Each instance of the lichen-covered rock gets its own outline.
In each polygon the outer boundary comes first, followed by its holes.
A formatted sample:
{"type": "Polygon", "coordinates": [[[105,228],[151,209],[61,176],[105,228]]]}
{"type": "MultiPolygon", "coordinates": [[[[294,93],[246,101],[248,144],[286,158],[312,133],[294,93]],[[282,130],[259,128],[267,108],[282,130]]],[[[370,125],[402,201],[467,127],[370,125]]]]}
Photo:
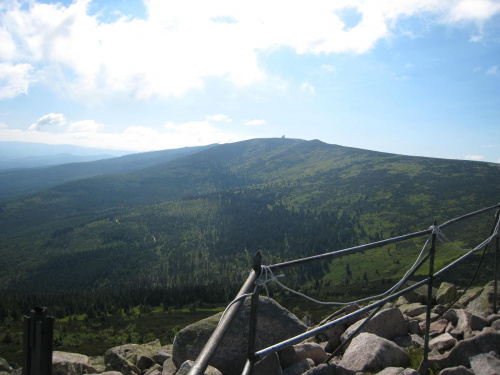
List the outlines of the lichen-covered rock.
{"type": "Polygon", "coordinates": [[[482,353],[470,358],[471,368],[476,375],[483,375],[500,374],[500,360],[495,352],[489,353],[482,353]]]}
{"type": "Polygon", "coordinates": [[[301,375],[315,366],[314,365],[313,361],[310,359],[304,359],[286,368],[282,371],[282,375],[301,375]]]}
{"type": "MultiPolygon", "coordinates": [[[[486,317],[494,312],[493,310],[494,290],[494,281],[489,282],[491,283],[486,284],[481,293],[478,297],[473,300],[467,305],[467,309],[470,313],[486,317]]],[[[500,305],[500,293],[497,297],[497,305],[500,305]]],[[[497,283],[497,287],[500,287],[499,283],[497,283]]]]}
{"type": "Polygon", "coordinates": [[[455,285],[451,283],[446,282],[442,282],[438,290],[436,298],[437,303],[444,305],[452,303],[457,297],[457,289],[455,285]]]}
{"type": "MultiPolygon", "coordinates": [[[[308,329],[297,317],[270,298],[260,297],[258,311],[256,343],[256,350],[264,348],[304,332],[308,329]]],[[[227,331],[217,350],[209,363],[226,375],[240,374],[245,364],[247,356],[247,340],[242,338],[247,337],[249,329],[250,302],[248,298],[243,304],[227,331]]],[[[174,365],[179,366],[188,359],[195,360],[216,327],[220,318],[221,314],[217,314],[186,327],[177,334],[174,340],[173,353],[174,365]]]]}
{"type": "Polygon", "coordinates": [[[351,343],[340,362],[340,366],[353,371],[372,372],[376,372],[388,367],[405,367],[410,364],[410,359],[407,353],[394,343],[388,340],[370,333],[360,333],[351,343]]]}

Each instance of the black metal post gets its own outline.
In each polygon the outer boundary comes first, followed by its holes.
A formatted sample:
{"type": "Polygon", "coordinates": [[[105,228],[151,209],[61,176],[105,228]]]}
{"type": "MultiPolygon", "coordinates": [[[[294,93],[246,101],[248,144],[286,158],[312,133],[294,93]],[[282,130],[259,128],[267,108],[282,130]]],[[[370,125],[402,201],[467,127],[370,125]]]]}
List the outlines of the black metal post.
{"type": "Polygon", "coordinates": [[[434,276],[434,264],[436,245],[437,234],[436,231],[436,221],[434,221],[434,230],[432,234],[432,241],[429,256],[429,277],[427,299],[426,322],[425,335],[424,352],[422,364],[426,367],[428,359],[429,347],[429,341],[431,318],[432,296],[432,292],[434,276]]]}
{"type": "MultiPolygon", "coordinates": [[[[253,360],[255,352],[256,335],[257,327],[257,317],[259,297],[260,285],[256,284],[254,291],[251,298],[250,314],[248,348],[247,357],[249,360],[247,363],[249,367],[247,371],[248,375],[251,375],[253,372],[253,366],[255,361],[253,360]]],[[[262,257],[260,252],[258,252],[254,255],[253,262],[253,269],[256,274],[260,275],[262,272],[262,257]]]]}
{"type": "Polygon", "coordinates": [[[23,354],[23,375],[51,375],[52,371],[53,337],[54,318],[47,316],[47,307],[35,307],[30,312],[30,316],[25,316],[24,323],[23,354]]]}
{"type": "Polygon", "coordinates": [[[498,274],[497,270],[498,264],[499,243],[500,238],[498,234],[497,233],[496,240],[495,263],[494,266],[494,300],[493,298],[494,313],[498,313],[497,306],[497,301],[496,303],[498,296],[497,292],[498,274]]]}

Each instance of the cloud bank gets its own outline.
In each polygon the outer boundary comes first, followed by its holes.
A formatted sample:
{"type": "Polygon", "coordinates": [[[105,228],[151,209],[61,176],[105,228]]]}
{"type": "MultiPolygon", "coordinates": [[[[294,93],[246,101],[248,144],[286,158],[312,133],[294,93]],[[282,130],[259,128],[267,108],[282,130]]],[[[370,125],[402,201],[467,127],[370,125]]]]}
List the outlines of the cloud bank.
{"type": "Polygon", "coordinates": [[[352,0],[323,1],[319,0],[269,0],[264,3],[247,0],[196,1],[192,0],[145,0],[146,18],[140,19],[124,15],[110,22],[105,22],[89,12],[90,0],[78,0],[67,6],[59,4],[45,4],[29,1],[12,0],[0,5],[0,100],[28,93],[30,85],[37,83],[54,89],[62,95],[87,103],[94,103],[121,95],[141,100],[180,96],[191,90],[203,89],[208,77],[216,77],[237,86],[245,86],[266,80],[266,72],[259,61],[262,54],[282,48],[290,48],[298,54],[368,53],[380,39],[390,38],[396,30],[399,21],[424,14],[430,14],[436,22],[450,25],[472,23],[480,25],[500,13],[500,2],[492,0],[401,0],[397,1],[385,0],[372,1],[352,0]],[[343,15],[346,8],[360,15],[358,24],[349,25],[343,15]]]}

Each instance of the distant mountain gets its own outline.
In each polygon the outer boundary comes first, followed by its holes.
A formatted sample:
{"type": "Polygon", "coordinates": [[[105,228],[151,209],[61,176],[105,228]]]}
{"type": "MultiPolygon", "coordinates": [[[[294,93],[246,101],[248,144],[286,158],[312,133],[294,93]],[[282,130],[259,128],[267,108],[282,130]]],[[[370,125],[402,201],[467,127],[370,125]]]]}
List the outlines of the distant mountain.
{"type": "Polygon", "coordinates": [[[75,146],[71,145],[54,145],[38,143],[20,142],[0,142],[0,169],[25,168],[33,168],[67,163],[91,161],[126,155],[132,153],[128,151],[118,150],[108,150],[75,146]]]}
{"type": "MultiPolygon", "coordinates": [[[[247,141],[198,149],[171,150],[82,164],[105,170],[101,175],[67,182],[30,195],[0,200],[0,290],[11,293],[26,291],[109,290],[123,291],[138,287],[191,285],[195,289],[192,298],[201,298],[207,290],[195,288],[209,285],[212,295],[225,295],[227,286],[239,282],[250,267],[252,254],[260,249],[266,264],[321,253],[427,228],[436,220],[443,221],[498,202],[500,195],[500,165],[479,162],[413,157],[376,152],[296,139],[255,139],[247,141]],[[125,174],[132,165],[135,170],[125,174]]],[[[409,266],[421,248],[421,243],[412,242],[324,264],[313,265],[291,275],[293,281],[302,284],[319,280],[336,285],[365,277],[382,282],[396,276],[409,266]]],[[[446,233],[465,247],[488,235],[491,215],[460,226],[458,231],[446,233]]],[[[42,169],[39,176],[52,174],[60,181],[64,171],[80,168],[80,164],[42,169]]],[[[461,252],[450,246],[437,254],[438,263],[442,265],[461,252]]],[[[9,180],[2,175],[2,186],[9,180]]]]}
{"type": "MultiPolygon", "coordinates": [[[[54,162],[58,159],[60,165],[42,168],[32,168],[17,170],[12,169],[0,170],[0,199],[39,191],[70,181],[98,175],[117,174],[132,172],[159,164],[203,150],[211,146],[202,146],[198,147],[189,147],[178,149],[132,154],[118,157],[91,155],[72,156],[64,155],[40,156],[39,161],[47,161],[54,162]],[[70,162],[70,160],[81,161],[77,163],[70,162]]],[[[7,162],[16,165],[16,160],[7,162]]],[[[37,159],[30,156],[29,160],[37,159]]]]}

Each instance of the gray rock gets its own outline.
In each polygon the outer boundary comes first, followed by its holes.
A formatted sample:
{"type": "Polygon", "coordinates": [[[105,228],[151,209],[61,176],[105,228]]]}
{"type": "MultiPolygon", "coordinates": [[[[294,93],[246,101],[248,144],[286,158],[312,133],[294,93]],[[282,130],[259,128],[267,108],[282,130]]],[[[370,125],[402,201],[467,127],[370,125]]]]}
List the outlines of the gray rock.
{"type": "MultiPolygon", "coordinates": [[[[429,332],[430,337],[433,337],[438,336],[444,333],[449,322],[445,319],[441,319],[430,323],[429,332]]],[[[423,333],[424,331],[425,333],[425,327],[426,325],[425,321],[420,323],[420,327],[423,333]]]]}
{"type": "Polygon", "coordinates": [[[488,326],[488,321],[485,317],[477,315],[478,314],[473,314],[470,316],[469,323],[470,329],[473,331],[480,331],[484,328],[488,326]]]}
{"type": "Polygon", "coordinates": [[[438,290],[436,298],[438,304],[446,305],[452,303],[457,297],[457,289],[455,285],[451,283],[446,282],[442,282],[438,290]]]}
{"type": "MultiPolygon", "coordinates": [[[[467,305],[467,309],[470,313],[486,317],[494,312],[493,310],[494,288],[494,280],[485,286],[481,294],[477,298],[473,300],[467,305]]],[[[497,305],[500,304],[500,294],[497,298],[497,305]]],[[[497,285],[498,288],[498,282],[497,285]]]]}
{"type": "Polygon", "coordinates": [[[321,364],[318,366],[309,370],[302,375],[353,375],[356,373],[355,372],[333,363],[329,363],[325,364],[321,364]]]}
{"type": "Polygon", "coordinates": [[[419,321],[414,319],[407,321],[407,325],[408,333],[413,334],[420,334],[422,333],[420,327],[419,321]]]}
{"type": "Polygon", "coordinates": [[[388,340],[370,333],[362,333],[354,338],[344,355],[339,365],[353,371],[372,372],[376,372],[388,367],[405,367],[411,362],[408,354],[394,343],[388,340]]]}
{"type": "MultiPolygon", "coordinates": [[[[463,340],[457,343],[455,347],[448,352],[442,355],[430,356],[428,362],[429,368],[434,368],[436,366],[441,369],[457,366],[461,365],[470,368],[470,363],[469,358],[482,353],[487,353],[493,350],[498,350],[500,347],[500,333],[490,330],[485,330],[476,336],[469,339],[463,340]]],[[[420,368],[418,373],[421,373],[420,368]]]]}
{"type": "Polygon", "coordinates": [[[325,347],[325,351],[331,353],[340,346],[341,342],[341,337],[344,332],[345,332],[346,328],[347,327],[343,324],[338,324],[328,330],[328,336],[329,336],[327,345],[325,347]]]}
{"type": "Polygon", "coordinates": [[[405,369],[402,367],[387,367],[381,371],[376,373],[376,375],[398,375],[405,369]]]}
{"type": "Polygon", "coordinates": [[[126,359],[135,365],[141,356],[146,356],[151,358],[159,352],[161,347],[159,340],[157,340],[150,343],[139,345],[141,344],[127,344],[111,348],[105,353],[104,358],[105,363],[108,364],[109,362],[109,357],[114,353],[118,354],[122,357],[126,359]]]}
{"type": "Polygon", "coordinates": [[[279,355],[281,366],[282,368],[286,368],[309,357],[317,365],[323,362],[328,356],[324,349],[320,345],[313,343],[303,343],[292,346],[286,348],[280,351],[279,355]]]}
{"type": "Polygon", "coordinates": [[[156,362],[150,357],[142,355],[141,355],[136,364],[137,368],[138,368],[142,371],[150,368],[154,366],[156,362]]]}
{"type": "Polygon", "coordinates": [[[457,340],[448,333],[444,333],[444,334],[438,336],[429,341],[429,347],[438,351],[449,349],[455,346],[457,340]]]}
{"type": "Polygon", "coordinates": [[[171,353],[164,351],[160,351],[152,357],[155,362],[156,363],[160,365],[161,365],[168,359],[172,357],[171,353]]]}
{"type": "Polygon", "coordinates": [[[282,371],[277,353],[272,353],[274,354],[269,355],[256,363],[255,363],[252,375],[266,375],[270,374],[281,375],[282,371]]]}
{"type": "Polygon", "coordinates": [[[407,368],[403,370],[399,375],[419,375],[417,371],[411,368],[407,368]]]}
{"type": "Polygon", "coordinates": [[[310,359],[306,358],[286,368],[282,371],[282,375],[300,375],[314,367],[314,362],[310,359]]]}
{"type": "Polygon", "coordinates": [[[146,375],[161,375],[162,373],[163,368],[157,364],[155,363],[152,368],[151,366],[147,371],[143,371],[143,374],[146,375]]]}
{"type": "MultiPolygon", "coordinates": [[[[361,332],[371,333],[383,338],[391,340],[397,337],[406,335],[408,332],[405,319],[399,308],[392,308],[390,309],[382,310],[373,317],[364,327],[361,332]]],[[[341,337],[342,342],[346,340],[365,320],[361,320],[349,327],[341,337]]]]}
{"type": "Polygon", "coordinates": [[[438,373],[440,374],[438,375],[476,375],[471,370],[463,366],[459,366],[457,367],[452,367],[444,369],[438,373]]]}
{"type": "Polygon", "coordinates": [[[176,373],[177,369],[174,364],[172,358],[169,358],[164,362],[162,367],[163,367],[162,375],[173,375],[176,373]]]}
{"type": "MultiPolygon", "coordinates": [[[[176,374],[177,375],[187,375],[193,366],[195,361],[187,360],[180,367],[176,374]]],[[[222,375],[222,373],[217,369],[209,365],[206,370],[205,369],[204,375],[222,375]]]]}
{"type": "MultiPolygon", "coordinates": [[[[259,297],[256,343],[256,351],[307,331],[307,327],[291,313],[273,300],[265,297],[259,297]]],[[[242,305],[237,315],[229,327],[217,350],[209,363],[218,369],[226,375],[240,374],[245,364],[247,355],[247,341],[241,339],[248,334],[248,329],[250,302],[248,298],[242,305]]],[[[188,359],[195,360],[217,325],[221,315],[221,313],[193,324],[181,330],[174,339],[173,354],[174,365],[179,366],[188,359]]]]}
{"type": "Polygon", "coordinates": [[[117,352],[112,351],[108,350],[105,356],[106,367],[106,371],[116,371],[120,372],[124,375],[140,374],[141,372],[135,365],[117,352]]]}
{"type": "Polygon", "coordinates": [[[469,288],[464,295],[460,297],[458,303],[464,306],[465,306],[470,302],[475,299],[482,293],[483,289],[482,287],[472,287],[474,288],[469,288]]]}
{"type": "Polygon", "coordinates": [[[416,303],[407,304],[399,306],[399,308],[403,314],[409,317],[414,317],[426,312],[427,307],[426,306],[418,302],[416,303]]]}
{"type": "Polygon", "coordinates": [[[471,368],[474,371],[475,375],[483,375],[500,374],[500,359],[493,355],[489,353],[482,353],[470,358],[471,368]]]}
{"type": "Polygon", "coordinates": [[[122,373],[117,371],[106,371],[99,374],[103,375],[122,375],[122,373]]]}
{"type": "Polygon", "coordinates": [[[96,373],[97,371],[89,364],[89,360],[88,356],[83,355],[74,353],[70,353],[57,351],[54,351],[52,361],[52,375],[77,375],[85,373],[96,373]]]}
{"type": "Polygon", "coordinates": [[[492,314],[487,317],[488,323],[491,325],[494,321],[499,320],[500,320],[500,314],[496,313],[494,314],[492,314]]]}
{"type": "Polygon", "coordinates": [[[496,330],[496,331],[500,331],[500,320],[495,320],[497,321],[492,322],[491,327],[492,328],[496,330]]]}

